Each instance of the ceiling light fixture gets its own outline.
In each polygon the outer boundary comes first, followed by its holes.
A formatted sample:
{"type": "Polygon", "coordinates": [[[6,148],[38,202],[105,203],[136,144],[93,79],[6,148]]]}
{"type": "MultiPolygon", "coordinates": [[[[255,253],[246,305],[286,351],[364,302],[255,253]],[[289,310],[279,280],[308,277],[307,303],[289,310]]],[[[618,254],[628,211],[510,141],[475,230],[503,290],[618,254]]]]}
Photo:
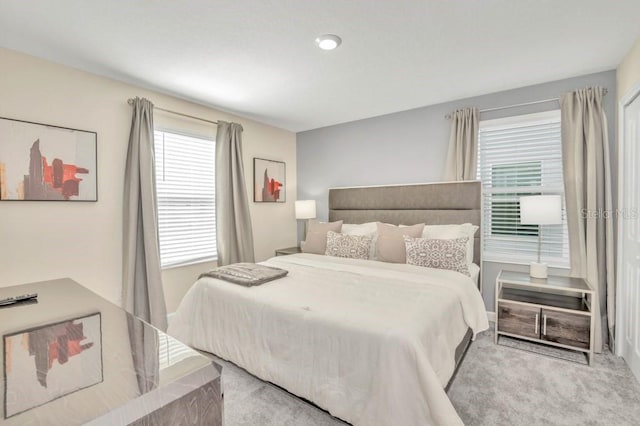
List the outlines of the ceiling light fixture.
{"type": "Polygon", "coordinates": [[[330,34],[325,34],[317,37],[315,41],[320,48],[324,50],[332,50],[336,48],[340,45],[342,41],[340,37],[336,35],[330,34]]]}

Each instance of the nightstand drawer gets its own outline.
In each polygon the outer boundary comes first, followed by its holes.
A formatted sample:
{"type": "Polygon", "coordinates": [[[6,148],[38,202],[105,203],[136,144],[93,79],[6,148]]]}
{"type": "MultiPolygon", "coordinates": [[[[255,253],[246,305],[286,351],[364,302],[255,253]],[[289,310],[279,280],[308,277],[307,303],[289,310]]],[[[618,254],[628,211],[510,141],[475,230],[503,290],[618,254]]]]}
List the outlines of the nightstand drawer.
{"type": "Polygon", "coordinates": [[[540,338],[540,308],[501,301],[498,303],[498,331],[532,338],[540,338]]]}
{"type": "Polygon", "coordinates": [[[588,316],[557,311],[542,309],[542,320],[541,339],[565,345],[586,349],[590,349],[590,317],[588,316]]]}

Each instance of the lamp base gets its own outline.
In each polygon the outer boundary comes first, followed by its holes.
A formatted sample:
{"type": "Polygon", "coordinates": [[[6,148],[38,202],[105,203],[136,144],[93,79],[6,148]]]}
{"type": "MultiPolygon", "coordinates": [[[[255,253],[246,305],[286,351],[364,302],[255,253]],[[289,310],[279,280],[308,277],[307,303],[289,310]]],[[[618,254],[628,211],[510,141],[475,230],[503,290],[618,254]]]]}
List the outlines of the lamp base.
{"type": "Polygon", "coordinates": [[[531,262],[530,267],[530,276],[534,278],[543,278],[543,279],[548,277],[548,268],[546,263],[543,263],[531,262]]]}

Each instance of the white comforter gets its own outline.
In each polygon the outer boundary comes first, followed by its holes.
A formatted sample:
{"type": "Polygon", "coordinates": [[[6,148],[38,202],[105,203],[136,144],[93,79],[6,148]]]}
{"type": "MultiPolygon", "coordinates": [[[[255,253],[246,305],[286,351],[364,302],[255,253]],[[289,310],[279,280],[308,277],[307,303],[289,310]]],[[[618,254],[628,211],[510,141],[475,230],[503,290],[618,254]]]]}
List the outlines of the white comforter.
{"type": "Polygon", "coordinates": [[[234,362],[259,378],[279,385],[293,393],[312,401],[332,414],[355,425],[446,425],[462,423],[443,389],[454,371],[454,352],[469,326],[475,334],[488,328],[486,313],[481,296],[471,279],[456,272],[407,265],[347,259],[307,254],[275,257],[262,263],[289,270],[288,277],[250,288],[210,278],[199,279],[185,296],[170,324],[169,333],[188,344],[234,362]]]}

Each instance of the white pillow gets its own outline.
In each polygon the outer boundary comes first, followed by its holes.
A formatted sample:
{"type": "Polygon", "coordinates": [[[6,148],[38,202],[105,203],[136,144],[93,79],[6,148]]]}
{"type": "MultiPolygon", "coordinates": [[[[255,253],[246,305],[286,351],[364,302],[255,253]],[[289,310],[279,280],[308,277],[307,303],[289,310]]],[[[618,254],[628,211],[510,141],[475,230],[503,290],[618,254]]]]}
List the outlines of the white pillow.
{"type": "Polygon", "coordinates": [[[366,235],[377,232],[376,222],[367,222],[369,223],[357,224],[348,224],[344,223],[342,226],[341,233],[351,235],[366,235]]]}
{"type": "Polygon", "coordinates": [[[470,223],[463,224],[439,225],[426,225],[422,234],[422,238],[433,239],[455,239],[468,237],[466,259],[468,267],[473,263],[474,255],[474,236],[479,227],[470,223]]]}
{"type": "Polygon", "coordinates": [[[377,227],[376,222],[369,222],[362,224],[343,224],[342,226],[341,233],[347,235],[367,236],[371,238],[369,257],[370,260],[375,260],[376,258],[377,227]]]}

